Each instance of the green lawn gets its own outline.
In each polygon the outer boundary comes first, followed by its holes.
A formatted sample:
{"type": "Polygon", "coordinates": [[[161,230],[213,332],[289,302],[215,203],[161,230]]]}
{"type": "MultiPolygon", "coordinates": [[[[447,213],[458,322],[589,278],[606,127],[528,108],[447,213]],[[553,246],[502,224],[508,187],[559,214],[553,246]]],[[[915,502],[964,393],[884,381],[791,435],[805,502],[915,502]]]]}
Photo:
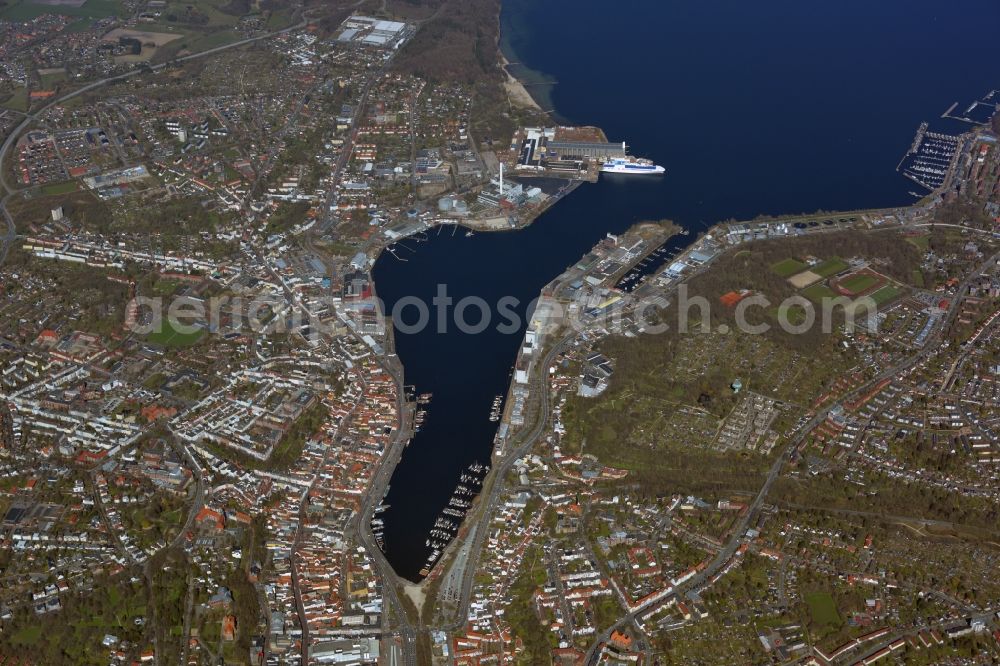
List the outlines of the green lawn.
{"type": "Polygon", "coordinates": [[[164,318],[161,329],[152,333],[147,336],[147,341],[151,343],[166,347],[176,347],[189,346],[195,344],[204,334],[205,330],[199,329],[190,333],[183,333],[175,329],[175,323],[166,318],[164,318]]]}
{"type": "Polygon", "coordinates": [[[810,268],[811,271],[822,277],[826,278],[841,272],[849,267],[848,263],[837,257],[833,257],[822,262],[810,268]]]}
{"type": "Polygon", "coordinates": [[[170,2],[162,13],[162,19],[182,28],[187,25],[197,28],[213,28],[221,26],[233,26],[239,21],[239,16],[221,11],[222,7],[228,4],[228,0],[189,0],[185,1],[170,2]],[[185,23],[182,19],[188,7],[203,15],[208,19],[207,23],[185,23]],[[172,22],[165,18],[172,15],[178,19],[172,22]]]}
{"type": "Polygon", "coordinates": [[[900,290],[892,284],[885,286],[871,294],[871,298],[879,305],[883,304],[894,299],[900,294],[900,290]]]}
{"type": "Polygon", "coordinates": [[[907,241],[922,251],[927,251],[929,248],[930,234],[924,234],[920,235],[910,236],[905,237],[907,241]]]}
{"type": "Polygon", "coordinates": [[[144,28],[156,32],[163,32],[184,33],[196,35],[214,31],[220,29],[231,28],[236,25],[240,17],[235,14],[226,13],[220,9],[228,4],[228,0],[191,0],[170,2],[155,22],[144,24],[144,28]],[[184,20],[189,7],[197,14],[204,16],[208,20],[204,22],[184,20]]]}
{"type": "Polygon", "coordinates": [[[37,3],[30,0],[11,0],[8,4],[0,9],[0,18],[17,21],[23,21],[32,19],[44,14],[57,13],[64,15],[91,19],[102,18],[117,15],[122,15],[121,3],[117,0],[87,0],[81,7],[63,6],[56,6],[37,3]]]}
{"type": "Polygon", "coordinates": [[[293,15],[292,10],[288,8],[278,9],[273,11],[268,19],[266,26],[267,30],[274,31],[284,28],[292,24],[293,15]]]}
{"type": "Polygon", "coordinates": [[[152,390],[157,390],[165,384],[167,377],[162,373],[155,373],[155,374],[145,379],[143,383],[144,388],[152,390]]]}
{"type": "Polygon", "coordinates": [[[808,606],[812,622],[817,625],[833,626],[837,626],[841,624],[841,620],[834,600],[831,594],[827,592],[814,592],[805,595],[805,601],[808,606]]]}
{"type": "Polygon", "coordinates": [[[234,30],[225,27],[207,28],[202,31],[198,31],[180,24],[156,24],[152,25],[144,25],[144,29],[183,35],[181,39],[175,40],[158,48],[149,62],[160,63],[171,60],[183,52],[198,52],[225,45],[239,40],[242,36],[234,30]]]}
{"type": "MultiPolygon", "coordinates": [[[[785,317],[787,322],[793,326],[797,326],[806,320],[806,309],[796,302],[786,309],[785,317]]],[[[778,321],[780,314],[780,307],[775,307],[768,311],[773,320],[778,321]]]]}
{"type": "Polygon", "coordinates": [[[224,29],[196,38],[189,39],[185,47],[192,52],[197,52],[206,50],[231,43],[239,40],[243,36],[233,30],[224,29]]]}
{"type": "Polygon", "coordinates": [[[172,525],[178,525],[182,524],[185,515],[182,507],[171,511],[161,514],[160,518],[165,522],[172,525]]]}
{"type": "Polygon", "coordinates": [[[817,283],[808,287],[801,292],[804,296],[815,303],[819,303],[826,298],[835,298],[837,294],[824,283],[817,283]]]}
{"type": "Polygon", "coordinates": [[[878,281],[875,277],[865,274],[855,274],[840,282],[840,286],[853,294],[858,294],[874,286],[878,281]]]}
{"type": "Polygon", "coordinates": [[[796,259],[790,257],[774,264],[770,267],[772,271],[781,277],[787,278],[809,267],[806,264],[796,259]]]}
{"type": "Polygon", "coordinates": [[[42,632],[42,628],[39,626],[26,626],[12,635],[10,642],[21,645],[34,645],[40,639],[42,632]]]}
{"type": "Polygon", "coordinates": [[[158,279],[152,286],[150,290],[153,295],[160,296],[169,296],[175,293],[180,283],[176,280],[168,279],[158,279]]]}
{"type": "Polygon", "coordinates": [[[57,84],[66,80],[68,74],[64,71],[40,75],[40,81],[42,89],[51,89],[57,84]]]}
{"type": "Polygon", "coordinates": [[[17,87],[7,98],[0,102],[0,106],[14,110],[24,112],[28,110],[29,106],[29,93],[27,87],[17,87]]]}
{"type": "Polygon", "coordinates": [[[76,181],[69,181],[61,183],[57,183],[44,186],[41,189],[41,194],[46,196],[61,195],[77,191],[78,185],[76,181]]]}

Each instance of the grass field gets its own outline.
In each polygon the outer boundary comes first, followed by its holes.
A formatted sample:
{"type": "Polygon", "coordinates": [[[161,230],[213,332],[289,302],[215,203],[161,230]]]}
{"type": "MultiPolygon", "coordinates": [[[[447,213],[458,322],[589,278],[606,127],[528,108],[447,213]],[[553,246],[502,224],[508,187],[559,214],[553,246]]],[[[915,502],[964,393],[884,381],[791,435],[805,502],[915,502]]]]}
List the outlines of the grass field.
{"type": "Polygon", "coordinates": [[[0,103],[0,106],[17,111],[26,112],[29,107],[29,93],[27,87],[18,87],[0,103]]]}
{"type": "Polygon", "coordinates": [[[183,17],[189,7],[208,18],[208,22],[204,24],[193,24],[197,26],[211,28],[222,26],[234,26],[238,21],[240,16],[222,11],[222,8],[229,4],[228,0],[190,0],[186,1],[169,2],[163,13],[164,17],[171,15],[180,18],[175,23],[184,26],[183,17]]]}
{"type": "Polygon", "coordinates": [[[42,632],[42,628],[38,626],[27,626],[13,634],[11,638],[11,642],[18,645],[34,645],[40,639],[42,632]]]}
{"type": "Polygon", "coordinates": [[[815,625],[828,626],[840,626],[841,620],[835,602],[831,594],[827,592],[814,592],[805,595],[805,600],[809,610],[812,621],[815,625]]]}
{"type": "Polygon", "coordinates": [[[291,9],[287,8],[273,10],[269,17],[266,26],[267,30],[274,31],[285,28],[293,23],[293,13],[291,9]]]}
{"type": "Polygon", "coordinates": [[[160,279],[153,284],[151,288],[152,293],[157,296],[170,296],[176,291],[180,283],[176,280],[164,279],[160,279]]]}
{"type": "Polygon", "coordinates": [[[40,84],[43,89],[51,89],[57,84],[67,80],[68,76],[65,70],[48,72],[44,74],[40,74],[40,84]]]}
{"type": "Polygon", "coordinates": [[[871,294],[871,298],[879,305],[883,304],[894,299],[900,294],[900,290],[892,284],[885,286],[871,294]]]}
{"type": "Polygon", "coordinates": [[[234,42],[239,40],[242,36],[234,30],[225,29],[198,37],[187,40],[185,47],[188,51],[197,52],[206,50],[234,42]]]}
{"type": "Polygon", "coordinates": [[[150,56],[149,61],[153,63],[161,63],[175,57],[180,54],[198,52],[225,45],[240,40],[242,36],[234,30],[226,28],[217,28],[210,31],[204,32],[187,31],[180,29],[175,34],[182,35],[182,39],[175,40],[158,48],[150,56]]]}
{"type": "Polygon", "coordinates": [[[69,182],[57,183],[48,185],[41,187],[41,193],[46,196],[62,195],[77,191],[78,185],[76,181],[67,181],[69,182]]]}
{"type": "Polygon", "coordinates": [[[147,336],[147,341],[151,343],[166,347],[180,347],[194,345],[204,334],[204,329],[199,329],[190,333],[182,333],[175,328],[175,323],[170,321],[169,318],[165,318],[160,331],[155,331],[147,336]]]}
{"type": "MultiPolygon", "coordinates": [[[[806,319],[807,313],[804,307],[796,303],[787,308],[784,316],[786,321],[793,326],[797,326],[803,323],[806,319]]],[[[780,306],[769,310],[770,317],[778,322],[781,310],[780,306]]]]}
{"type": "Polygon", "coordinates": [[[33,2],[29,0],[11,0],[0,9],[0,18],[15,21],[26,21],[37,17],[43,14],[54,13],[86,19],[94,19],[123,14],[121,4],[118,0],[88,0],[82,5],[78,7],[67,5],[49,5],[33,2]]]}
{"type": "Polygon", "coordinates": [[[912,244],[919,249],[926,252],[929,248],[930,234],[921,234],[923,235],[907,236],[906,241],[912,244]]]}
{"type": "Polygon", "coordinates": [[[817,283],[803,290],[801,294],[815,303],[819,303],[825,298],[836,298],[836,293],[826,285],[822,283],[817,283]]]}
{"type": "Polygon", "coordinates": [[[101,223],[109,219],[111,214],[106,204],[89,191],[81,191],[75,189],[63,194],[50,196],[45,196],[40,191],[29,191],[26,196],[13,197],[6,206],[20,229],[26,229],[30,223],[50,219],[50,212],[53,207],[62,206],[67,215],[77,222],[99,228],[101,223]]]}
{"type": "Polygon", "coordinates": [[[196,0],[187,2],[169,2],[157,20],[151,23],[143,25],[143,29],[178,34],[188,33],[196,34],[235,26],[239,20],[239,15],[223,12],[221,8],[227,5],[227,0],[196,0]],[[196,14],[208,19],[203,22],[194,22],[187,20],[189,6],[196,14]]]}
{"type": "Polygon", "coordinates": [[[841,259],[834,257],[822,262],[811,268],[813,272],[825,278],[836,274],[848,268],[849,264],[841,259]]]}
{"type": "Polygon", "coordinates": [[[806,264],[796,259],[790,257],[772,265],[771,268],[772,272],[773,272],[781,277],[786,278],[807,268],[806,264]]]}
{"type": "Polygon", "coordinates": [[[857,274],[849,277],[839,283],[842,288],[853,294],[859,294],[869,289],[878,283],[877,278],[867,274],[857,274]]]}
{"type": "MultiPolygon", "coordinates": [[[[242,34],[234,30],[240,18],[240,14],[232,10],[233,3],[228,0],[195,0],[187,2],[172,0],[162,12],[160,17],[154,22],[141,25],[143,30],[181,38],[172,40],[168,43],[159,44],[155,51],[143,55],[143,59],[147,59],[153,63],[160,63],[185,53],[202,51],[234,42],[242,38],[242,34]],[[190,20],[189,7],[193,14],[204,19],[195,21],[190,20]]],[[[277,10],[276,14],[282,15],[274,20],[280,23],[291,24],[290,17],[285,15],[285,10],[277,10]]]]}

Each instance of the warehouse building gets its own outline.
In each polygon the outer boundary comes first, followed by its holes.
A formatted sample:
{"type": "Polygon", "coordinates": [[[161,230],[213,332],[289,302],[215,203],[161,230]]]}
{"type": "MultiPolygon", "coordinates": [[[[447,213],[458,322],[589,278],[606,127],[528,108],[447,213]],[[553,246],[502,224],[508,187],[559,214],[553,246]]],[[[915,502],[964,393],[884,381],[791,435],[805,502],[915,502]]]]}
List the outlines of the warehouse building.
{"type": "Polygon", "coordinates": [[[355,42],[378,47],[398,47],[410,33],[408,24],[401,22],[384,20],[366,16],[352,15],[342,23],[340,33],[336,39],[340,42],[355,42]]]}
{"type": "Polygon", "coordinates": [[[594,159],[623,158],[626,154],[626,143],[586,142],[562,141],[549,140],[545,145],[546,154],[556,154],[561,159],[583,158],[594,159]]]}

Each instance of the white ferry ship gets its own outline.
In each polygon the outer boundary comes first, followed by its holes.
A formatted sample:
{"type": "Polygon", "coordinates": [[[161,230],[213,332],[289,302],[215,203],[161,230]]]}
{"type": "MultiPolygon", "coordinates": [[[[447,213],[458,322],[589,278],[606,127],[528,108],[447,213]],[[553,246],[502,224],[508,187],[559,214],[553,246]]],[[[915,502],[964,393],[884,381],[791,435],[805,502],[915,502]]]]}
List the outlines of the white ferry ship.
{"type": "Polygon", "coordinates": [[[661,174],[665,173],[664,167],[654,164],[651,160],[627,156],[623,158],[612,158],[605,161],[600,168],[601,172],[609,173],[630,174],[661,174]]]}
{"type": "MultiPolygon", "coordinates": [[[[629,155],[622,157],[612,157],[605,160],[600,169],[605,173],[640,173],[658,175],[666,172],[667,170],[649,160],[629,155]]],[[[623,140],[622,145],[622,153],[625,153],[625,143],[623,140]]]]}

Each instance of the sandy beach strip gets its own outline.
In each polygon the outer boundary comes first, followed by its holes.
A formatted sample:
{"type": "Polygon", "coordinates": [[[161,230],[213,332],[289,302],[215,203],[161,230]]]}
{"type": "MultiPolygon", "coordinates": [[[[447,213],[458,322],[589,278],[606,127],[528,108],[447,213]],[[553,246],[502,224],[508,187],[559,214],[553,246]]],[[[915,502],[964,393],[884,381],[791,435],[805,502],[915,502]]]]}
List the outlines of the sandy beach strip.
{"type": "Polygon", "coordinates": [[[512,105],[528,108],[533,108],[538,110],[544,112],[519,79],[510,74],[507,67],[510,63],[501,52],[500,59],[500,65],[505,75],[505,81],[504,86],[512,105]]]}

